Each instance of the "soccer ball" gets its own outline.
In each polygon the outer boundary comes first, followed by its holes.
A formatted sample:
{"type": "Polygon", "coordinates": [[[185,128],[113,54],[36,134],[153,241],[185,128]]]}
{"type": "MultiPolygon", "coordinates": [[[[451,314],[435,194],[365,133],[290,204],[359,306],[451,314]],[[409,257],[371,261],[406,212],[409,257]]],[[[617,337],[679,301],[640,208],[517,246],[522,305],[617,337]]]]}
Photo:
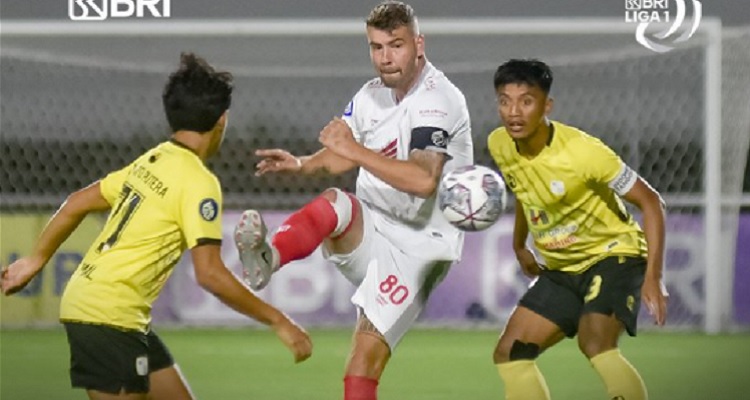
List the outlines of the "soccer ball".
{"type": "Polygon", "coordinates": [[[505,208],[506,200],[506,190],[504,181],[496,172],[486,167],[477,165],[471,165],[458,168],[447,173],[441,180],[438,198],[439,207],[446,219],[454,226],[465,231],[477,231],[485,229],[492,225],[499,217],[505,208]]]}

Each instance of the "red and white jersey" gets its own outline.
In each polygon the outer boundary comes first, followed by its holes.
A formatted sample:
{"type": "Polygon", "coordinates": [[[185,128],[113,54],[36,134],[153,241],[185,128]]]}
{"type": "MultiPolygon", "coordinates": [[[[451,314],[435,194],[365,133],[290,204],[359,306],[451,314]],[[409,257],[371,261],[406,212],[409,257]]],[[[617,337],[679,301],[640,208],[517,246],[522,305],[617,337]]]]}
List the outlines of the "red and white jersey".
{"type": "MultiPolygon", "coordinates": [[[[402,100],[397,103],[392,89],[385,87],[379,78],[372,79],[360,89],[346,108],[343,118],[351,128],[356,140],[367,148],[384,156],[406,161],[412,148],[418,148],[447,153],[448,160],[443,169],[443,174],[458,167],[473,164],[473,147],[469,114],[465,98],[461,92],[443,73],[427,62],[417,82],[402,100]]],[[[448,259],[459,259],[463,244],[463,234],[445,220],[439,211],[435,195],[425,199],[397,190],[365,169],[360,168],[356,184],[356,196],[375,211],[375,227],[391,240],[395,246],[408,253],[423,256],[435,251],[435,245],[447,245],[448,259]]]]}

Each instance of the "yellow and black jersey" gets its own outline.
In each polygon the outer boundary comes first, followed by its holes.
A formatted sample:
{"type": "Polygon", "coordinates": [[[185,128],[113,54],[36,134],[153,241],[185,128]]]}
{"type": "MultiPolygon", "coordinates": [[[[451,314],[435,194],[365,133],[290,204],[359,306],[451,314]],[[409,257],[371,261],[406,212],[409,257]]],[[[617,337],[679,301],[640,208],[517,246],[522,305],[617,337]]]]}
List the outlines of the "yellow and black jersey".
{"type": "Polygon", "coordinates": [[[165,142],[148,151],[126,167],[108,175],[100,181],[101,194],[113,206],[103,229],[72,276],[64,292],[61,304],[61,320],[103,324],[130,329],[145,331],[149,323],[152,305],[184,250],[206,242],[220,243],[222,235],[221,211],[222,195],[219,181],[196,154],[177,142],[165,142]]]}
{"type": "Polygon", "coordinates": [[[627,211],[617,193],[625,194],[637,180],[637,174],[624,163],[612,150],[599,140],[578,129],[553,121],[551,125],[551,137],[546,147],[535,157],[530,159],[519,154],[516,144],[503,126],[495,130],[488,136],[488,144],[491,155],[503,174],[506,182],[524,208],[525,217],[536,247],[545,260],[548,269],[575,273],[582,272],[599,260],[612,255],[646,256],[646,244],[644,235],[639,225],[627,211]]]}

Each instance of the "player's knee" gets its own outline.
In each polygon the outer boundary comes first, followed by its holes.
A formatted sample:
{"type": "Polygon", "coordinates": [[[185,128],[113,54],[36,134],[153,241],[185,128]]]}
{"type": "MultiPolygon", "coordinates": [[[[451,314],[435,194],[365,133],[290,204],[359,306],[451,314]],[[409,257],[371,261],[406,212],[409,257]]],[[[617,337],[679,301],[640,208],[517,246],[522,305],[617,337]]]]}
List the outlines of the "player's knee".
{"type": "Polygon", "coordinates": [[[526,343],[519,340],[505,341],[501,339],[501,340],[496,347],[493,356],[493,360],[496,364],[505,362],[521,360],[534,360],[540,355],[540,345],[533,343],[526,343]]]}
{"type": "Polygon", "coordinates": [[[355,213],[355,204],[353,199],[345,192],[337,188],[328,188],[320,195],[329,201],[337,217],[337,223],[335,228],[330,237],[335,238],[343,234],[351,224],[355,213]]]}
{"type": "Polygon", "coordinates": [[[616,348],[616,343],[611,343],[610,341],[596,340],[583,340],[579,336],[578,344],[580,351],[589,359],[595,356],[611,349],[616,348]]]}

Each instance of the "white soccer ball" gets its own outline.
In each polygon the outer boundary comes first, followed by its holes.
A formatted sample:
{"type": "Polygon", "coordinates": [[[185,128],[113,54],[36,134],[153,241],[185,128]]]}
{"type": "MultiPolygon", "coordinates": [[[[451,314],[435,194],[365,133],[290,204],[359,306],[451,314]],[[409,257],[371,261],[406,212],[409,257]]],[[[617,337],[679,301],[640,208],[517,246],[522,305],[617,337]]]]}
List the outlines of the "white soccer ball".
{"type": "Polygon", "coordinates": [[[446,219],[454,226],[465,231],[477,231],[485,229],[492,225],[500,216],[505,208],[506,200],[506,190],[504,181],[496,172],[484,166],[474,165],[457,168],[449,172],[442,178],[438,196],[439,207],[446,219]]]}

